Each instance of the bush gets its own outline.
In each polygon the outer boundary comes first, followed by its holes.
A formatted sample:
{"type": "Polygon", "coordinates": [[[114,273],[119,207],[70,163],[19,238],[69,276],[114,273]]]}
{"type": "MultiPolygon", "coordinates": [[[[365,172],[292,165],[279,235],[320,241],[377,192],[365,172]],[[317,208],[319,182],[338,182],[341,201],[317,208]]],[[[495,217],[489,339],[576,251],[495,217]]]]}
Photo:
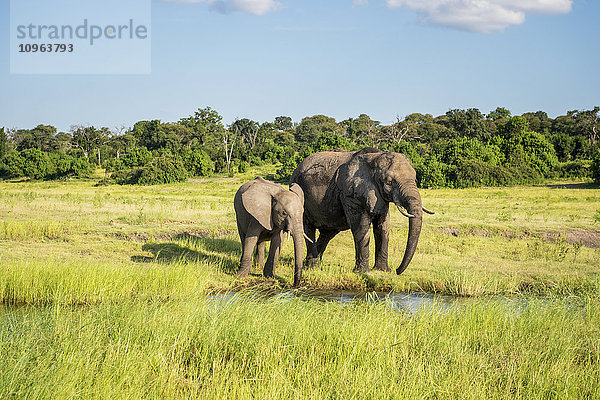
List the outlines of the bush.
{"type": "Polygon", "coordinates": [[[32,179],[43,179],[50,175],[52,171],[50,158],[47,154],[36,148],[29,148],[21,151],[21,156],[23,159],[23,175],[32,179]]]}
{"type": "Polygon", "coordinates": [[[121,156],[120,161],[120,165],[121,169],[125,169],[145,166],[152,161],[152,153],[144,147],[140,147],[132,150],[121,156]]]}
{"type": "Polygon", "coordinates": [[[457,162],[456,168],[453,171],[449,180],[453,183],[452,186],[459,188],[486,186],[502,186],[514,184],[518,180],[512,169],[495,165],[491,165],[481,160],[473,159],[462,159],[457,162]]]}
{"type": "Polygon", "coordinates": [[[592,177],[596,183],[600,184],[600,148],[598,148],[595,153],[591,167],[591,173],[592,177]]]}
{"type": "Polygon", "coordinates": [[[580,178],[591,177],[592,171],[592,161],[588,160],[577,160],[575,161],[571,161],[559,163],[554,172],[552,177],[557,178],[580,178]]]}
{"type": "Polygon", "coordinates": [[[558,159],[553,145],[541,134],[534,132],[527,132],[522,135],[523,147],[525,154],[526,164],[536,169],[545,177],[549,175],[551,171],[557,167],[558,163],[558,159]]]}
{"type": "Polygon", "coordinates": [[[289,180],[292,174],[299,164],[305,158],[299,155],[294,155],[296,156],[291,157],[285,161],[282,165],[276,172],[275,176],[274,176],[276,180],[280,180],[287,181],[289,180]]]}
{"type": "Polygon", "coordinates": [[[211,176],[213,173],[215,168],[214,164],[207,153],[202,150],[198,149],[188,150],[182,152],[183,159],[183,163],[185,168],[191,176],[211,176]]]}
{"type": "Polygon", "coordinates": [[[62,153],[51,153],[49,156],[51,164],[50,169],[46,178],[50,178],[55,179],[67,177],[88,177],[92,169],[88,160],[84,157],[75,157],[62,153]]]}
{"type": "Polygon", "coordinates": [[[16,178],[24,176],[23,168],[24,166],[24,160],[19,152],[15,150],[10,150],[0,162],[0,177],[7,178],[16,178]]]}
{"type": "Polygon", "coordinates": [[[245,161],[241,161],[239,165],[238,166],[238,171],[239,173],[243,173],[247,172],[248,168],[249,168],[249,164],[245,161]]]}
{"type": "Polygon", "coordinates": [[[188,174],[183,163],[180,159],[170,156],[165,155],[156,158],[143,167],[130,170],[117,171],[113,176],[117,184],[131,184],[148,185],[172,183],[185,181],[188,177],[188,174]]]}
{"type": "Polygon", "coordinates": [[[452,169],[451,167],[443,163],[439,162],[435,156],[431,156],[424,159],[422,164],[417,164],[414,166],[417,176],[417,185],[422,188],[444,187],[448,185],[448,181],[446,177],[452,169]]]}

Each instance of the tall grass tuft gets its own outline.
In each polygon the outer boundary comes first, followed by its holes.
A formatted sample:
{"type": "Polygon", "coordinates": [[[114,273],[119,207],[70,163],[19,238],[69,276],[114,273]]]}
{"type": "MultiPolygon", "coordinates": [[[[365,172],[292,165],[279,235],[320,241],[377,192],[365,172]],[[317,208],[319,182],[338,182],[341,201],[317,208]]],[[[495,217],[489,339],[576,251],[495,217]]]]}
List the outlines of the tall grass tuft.
{"type": "Polygon", "coordinates": [[[65,238],[71,234],[74,228],[70,223],[60,223],[41,220],[43,221],[28,221],[24,222],[20,221],[0,221],[0,240],[26,241],[50,239],[61,239],[65,238]]]}
{"type": "Polygon", "coordinates": [[[560,301],[551,304],[533,300],[519,310],[501,303],[479,302],[457,309],[442,312],[432,308],[410,315],[394,310],[384,303],[369,304],[361,302],[345,305],[278,297],[266,300],[260,296],[246,293],[227,299],[199,299],[183,302],[142,302],[133,300],[87,307],[10,308],[0,314],[0,398],[119,398],[288,399],[357,398],[382,399],[423,398],[500,399],[597,398],[600,394],[600,302],[589,298],[581,309],[560,301]]]}

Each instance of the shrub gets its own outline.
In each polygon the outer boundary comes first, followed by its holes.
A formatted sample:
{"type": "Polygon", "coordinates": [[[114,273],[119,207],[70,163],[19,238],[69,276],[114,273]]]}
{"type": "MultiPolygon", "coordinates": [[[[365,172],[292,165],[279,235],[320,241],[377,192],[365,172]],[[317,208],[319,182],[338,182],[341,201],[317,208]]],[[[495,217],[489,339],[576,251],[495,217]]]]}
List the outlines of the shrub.
{"type": "Polygon", "coordinates": [[[51,164],[50,169],[46,178],[50,178],[54,179],[66,177],[88,177],[91,171],[91,166],[88,160],[84,157],[75,157],[62,153],[51,153],[49,156],[51,164]]]}
{"type": "Polygon", "coordinates": [[[241,161],[238,166],[238,172],[240,173],[244,173],[248,171],[249,166],[248,162],[244,161],[241,161]]]}
{"type": "Polygon", "coordinates": [[[588,160],[577,160],[575,161],[571,161],[559,163],[554,172],[553,177],[558,178],[580,178],[591,177],[592,169],[592,161],[588,160]]]}
{"type": "Polygon", "coordinates": [[[215,167],[213,162],[210,158],[208,154],[202,150],[198,149],[188,150],[182,152],[183,159],[183,163],[185,168],[191,176],[212,176],[215,167]]]}
{"type": "Polygon", "coordinates": [[[557,167],[558,161],[554,147],[543,135],[535,132],[526,132],[522,134],[523,147],[525,154],[526,163],[539,171],[542,176],[548,176],[551,171],[557,167]]]}
{"type": "Polygon", "coordinates": [[[591,167],[591,173],[592,177],[596,183],[600,184],[600,148],[598,148],[595,153],[591,167]]]}
{"type": "Polygon", "coordinates": [[[214,163],[215,167],[215,172],[220,173],[225,172],[227,168],[226,161],[222,158],[224,157],[218,157],[214,163]]]}
{"type": "Polygon", "coordinates": [[[144,147],[140,147],[132,150],[121,156],[120,160],[121,166],[120,164],[121,169],[125,169],[129,168],[140,167],[147,165],[148,163],[152,161],[152,153],[144,147]]]}
{"type": "Polygon", "coordinates": [[[172,183],[184,181],[188,178],[188,174],[183,163],[180,159],[166,155],[155,158],[143,167],[120,171],[116,172],[113,176],[117,184],[131,184],[148,185],[172,183]]]}
{"type": "Polygon", "coordinates": [[[443,187],[449,185],[446,176],[452,168],[445,164],[438,161],[435,156],[429,156],[423,160],[423,164],[418,164],[414,166],[417,174],[417,185],[422,188],[443,187]]]}
{"type": "Polygon", "coordinates": [[[23,167],[24,169],[24,160],[19,152],[15,150],[10,150],[0,162],[0,176],[4,178],[16,178],[24,176],[23,167]]]}
{"type": "Polygon", "coordinates": [[[291,157],[284,162],[280,168],[276,171],[275,178],[277,180],[281,180],[285,181],[289,180],[292,174],[299,164],[304,158],[300,155],[296,155],[291,157]]]}
{"type": "Polygon", "coordinates": [[[40,150],[35,148],[29,148],[21,151],[21,156],[23,159],[23,175],[32,179],[43,179],[50,175],[51,171],[51,162],[48,155],[40,150]]]}
{"type": "Polygon", "coordinates": [[[481,160],[473,159],[460,159],[457,163],[456,167],[453,171],[449,180],[453,183],[452,186],[460,188],[484,186],[501,186],[513,184],[518,180],[515,175],[512,169],[501,166],[489,164],[481,160]]]}
{"type": "Polygon", "coordinates": [[[121,159],[112,158],[104,161],[103,165],[107,173],[108,172],[112,172],[119,171],[125,169],[124,165],[121,159]]]}

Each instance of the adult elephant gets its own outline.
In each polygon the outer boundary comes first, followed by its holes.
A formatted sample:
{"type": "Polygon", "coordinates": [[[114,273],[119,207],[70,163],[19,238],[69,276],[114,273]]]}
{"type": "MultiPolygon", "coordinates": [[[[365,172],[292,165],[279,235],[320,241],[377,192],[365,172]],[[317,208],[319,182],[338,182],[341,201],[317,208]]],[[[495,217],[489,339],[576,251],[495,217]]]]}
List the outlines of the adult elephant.
{"type": "Polygon", "coordinates": [[[420,195],[416,185],[416,173],[405,154],[390,152],[383,152],[373,148],[366,148],[359,151],[328,151],[312,154],[300,163],[292,175],[291,182],[297,184],[303,189],[305,197],[304,224],[304,232],[314,243],[307,242],[307,264],[312,265],[320,259],[331,239],[340,231],[351,229],[355,244],[355,265],[354,272],[363,273],[369,270],[369,256],[370,226],[373,225],[376,255],[374,269],[390,271],[388,264],[388,251],[390,222],[389,203],[395,204],[403,215],[409,218],[409,232],[404,257],[396,271],[399,275],[407,268],[415,252],[421,231],[423,211],[433,214],[422,206],[420,195]],[[319,238],[315,241],[317,228],[319,232],[319,238]]]}

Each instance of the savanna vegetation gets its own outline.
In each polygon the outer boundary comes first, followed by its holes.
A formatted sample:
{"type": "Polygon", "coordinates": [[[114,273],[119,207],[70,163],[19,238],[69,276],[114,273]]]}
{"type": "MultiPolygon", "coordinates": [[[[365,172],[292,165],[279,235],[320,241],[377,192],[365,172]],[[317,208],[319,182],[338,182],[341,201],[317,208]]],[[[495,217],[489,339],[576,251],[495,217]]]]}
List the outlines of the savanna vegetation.
{"type": "Polygon", "coordinates": [[[105,183],[132,184],[156,184],[183,181],[191,176],[210,176],[214,173],[229,173],[244,172],[251,166],[279,164],[275,178],[286,179],[302,159],[314,152],[337,148],[352,150],[370,146],[386,150],[402,152],[408,155],[418,174],[420,187],[462,187],[495,186],[538,183],[547,178],[600,178],[600,152],[598,144],[598,131],[600,127],[600,108],[570,111],[565,115],[551,118],[543,111],[512,116],[510,111],[500,107],[485,116],[479,109],[451,110],[437,118],[427,114],[413,113],[389,125],[382,125],[365,114],[339,122],[329,116],[317,115],[295,122],[287,116],[276,117],[274,121],[261,123],[247,119],[238,119],[228,126],[224,125],[220,114],[209,106],[175,122],[139,121],[130,128],[111,129],[77,125],[68,132],[58,132],[54,126],[40,125],[31,129],[4,129],[0,131],[0,177],[9,178],[55,179],[64,177],[88,175],[96,166],[107,170],[105,183]]]}
{"type": "MultiPolygon", "coordinates": [[[[454,110],[441,117],[414,114],[385,127],[365,115],[339,123],[326,116],[307,117],[297,124],[283,116],[268,124],[239,119],[226,128],[217,112],[207,108],[177,122],[141,121],[132,128],[115,131],[79,126],[64,134],[44,124],[29,130],[0,130],[0,217],[0,398],[132,398],[281,399],[364,398],[532,399],[600,397],[600,191],[590,178],[600,179],[600,157],[596,135],[598,110],[578,111],[553,119],[540,112],[515,116],[500,108],[485,116],[477,110],[454,110]],[[274,180],[287,177],[306,153],[333,148],[355,149],[367,145],[407,153],[418,173],[423,202],[437,214],[426,217],[417,252],[406,272],[353,274],[354,245],[349,231],[334,238],[320,265],[304,271],[302,289],[292,291],[294,246],[285,242],[274,279],[264,278],[257,267],[248,279],[235,278],[241,253],[232,200],[237,187],[258,175],[274,180]],[[341,304],[310,299],[312,290],[373,292],[418,291],[468,299],[450,308],[433,305],[410,315],[387,301],[341,304]]],[[[389,266],[399,266],[406,241],[407,220],[393,209],[389,266]]]]}
{"type": "MultiPolygon", "coordinates": [[[[438,213],[425,221],[418,252],[404,275],[381,273],[353,274],[353,241],[348,231],[334,238],[320,266],[305,271],[300,297],[289,296],[293,275],[293,245],[285,243],[275,279],[266,279],[257,267],[248,280],[234,278],[241,253],[231,198],[241,183],[257,175],[274,176],[277,166],[266,165],[232,177],[222,176],[154,186],[96,186],[104,174],[65,182],[0,182],[0,394],[0,398],[350,398],[594,398],[600,396],[600,302],[599,251],[591,235],[583,245],[572,236],[595,233],[600,223],[600,193],[591,183],[572,183],[502,188],[422,189],[423,200],[438,213]],[[340,304],[308,299],[301,295],[317,288],[368,291],[424,291],[473,298],[452,309],[427,308],[410,315],[385,302],[340,304]],[[509,296],[521,299],[516,307],[490,296],[509,296]],[[265,298],[263,294],[283,291],[285,295],[265,298]],[[218,293],[239,292],[222,298],[218,293]]],[[[405,217],[392,210],[391,266],[400,262],[407,232],[405,217]]]]}

